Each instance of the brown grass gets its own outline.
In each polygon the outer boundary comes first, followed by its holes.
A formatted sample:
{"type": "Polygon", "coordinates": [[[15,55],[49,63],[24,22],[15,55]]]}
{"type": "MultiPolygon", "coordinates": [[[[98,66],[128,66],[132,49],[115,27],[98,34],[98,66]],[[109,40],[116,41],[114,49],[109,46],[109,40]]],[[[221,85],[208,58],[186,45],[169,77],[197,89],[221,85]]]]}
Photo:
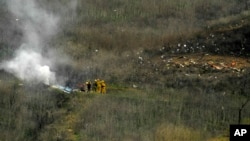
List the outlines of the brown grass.
{"type": "Polygon", "coordinates": [[[185,127],[180,126],[176,125],[168,124],[163,124],[156,128],[155,139],[153,140],[162,141],[169,141],[167,140],[176,141],[197,141],[201,140],[200,141],[204,140],[205,136],[204,134],[199,131],[185,127]]]}

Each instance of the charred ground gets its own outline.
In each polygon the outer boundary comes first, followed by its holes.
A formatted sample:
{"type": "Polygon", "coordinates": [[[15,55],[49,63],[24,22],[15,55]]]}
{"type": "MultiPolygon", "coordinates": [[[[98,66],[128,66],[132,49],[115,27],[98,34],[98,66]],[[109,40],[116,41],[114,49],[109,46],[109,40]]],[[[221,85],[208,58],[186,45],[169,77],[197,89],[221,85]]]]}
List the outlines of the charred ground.
{"type": "Polygon", "coordinates": [[[216,89],[224,89],[226,90],[231,87],[229,82],[228,87],[224,86],[222,88],[218,83],[226,83],[232,79],[241,81],[241,79],[249,75],[249,68],[250,64],[249,55],[249,47],[250,41],[248,36],[250,32],[249,27],[249,16],[242,16],[244,17],[221,23],[218,19],[217,24],[212,24],[206,27],[204,30],[186,38],[181,38],[177,41],[164,43],[163,46],[157,49],[145,49],[140,55],[138,59],[138,79],[143,78],[139,81],[145,81],[152,84],[153,81],[160,86],[165,87],[170,87],[181,88],[185,87],[194,88],[202,87],[202,89],[206,88],[210,89],[210,87],[221,87],[216,89]]]}
{"type": "MultiPolygon", "coordinates": [[[[249,105],[243,106],[249,98],[249,50],[250,19],[247,13],[237,14],[237,9],[227,7],[234,16],[225,17],[217,12],[225,5],[219,2],[222,6],[217,6],[217,1],[195,3],[195,8],[188,5],[163,0],[151,7],[151,1],[142,5],[141,9],[137,9],[140,3],[127,4],[125,8],[121,2],[104,4],[100,1],[81,1],[77,10],[80,17],[69,16],[65,13],[66,20],[72,21],[65,24],[66,28],[61,30],[56,37],[52,38],[48,45],[58,51],[67,54],[73,61],[66,64],[60,64],[52,69],[59,74],[67,77],[75,83],[100,77],[106,80],[108,88],[108,95],[103,95],[80,93],[66,94],[60,91],[49,89],[42,86],[27,85],[6,72],[0,71],[0,132],[0,140],[126,140],[155,140],[159,141],[170,140],[180,141],[187,140],[193,141],[208,140],[227,140],[229,124],[242,123],[249,124],[249,105]],[[191,32],[182,32],[190,29],[185,24],[191,22],[188,14],[196,16],[200,13],[201,20],[195,21],[204,24],[198,29],[191,32]],[[184,19],[179,31],[173,25],[180,22],[179,18],[184,19]],[[174,9],[170,8],[155,10],[169,5],[178,7],[174,9]],[[174,35],[170,32],[172,28],[179,34],[174,35]],[[192,10],[199,12],[193,15],[192,10]]],[[[10,59],[15,50],[21,43],[21,34],[20,29],[15,28],[16,20],[8,11],[2,7],[1,32],[1,59],[10,59]],[[6,24],[11,27],[8,31],[6,24]]]]}

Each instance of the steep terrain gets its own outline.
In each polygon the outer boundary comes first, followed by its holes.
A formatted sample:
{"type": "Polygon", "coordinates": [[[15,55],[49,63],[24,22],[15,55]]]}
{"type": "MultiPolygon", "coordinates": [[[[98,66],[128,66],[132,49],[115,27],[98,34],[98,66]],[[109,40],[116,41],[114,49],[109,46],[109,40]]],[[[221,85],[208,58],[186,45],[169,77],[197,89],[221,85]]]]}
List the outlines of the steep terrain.
{"type": "Polygon", "coordinates": [[[211,81],[219,82],[220,81],[227,81],[224,79],[236,77],[235,79],[248,75],[250,63],[249,56],[250,46],[249,32],[250,34],[249,25],[249,15],[246,13],[237,17],[228,17],[227,22],[223,21],[223,23],[219,20],[207,27],[206,30],[200,32],[190,37],[172,42],[166,42],[160,49],[147,49],[138,56],[138,61],[136,62],[138,66],[139,78],[144,78],[140,81],[151,83],[155,81],[158,85],[170,87],[184,87],[194,83],[192,80],[196,80],[205,83],[193,84],[197,87],[211,81]],[[175,74],[170,76],[169,74],[175,74]]]}
{"type": "MultiPolygon", "coordinates": [[[[238,110],[249,96],[247,94],[249,90],[246,86],[249,82],[249,69],[250,65],[249,56],[249,41],[248,34],[250,33],[249,26],[248,17],[244,17],[243,19],[230,21],[221,25],[217,23],[206,30],[184,39],[170,43],[167,43],[159,49],[146,49],[131,57],[135,60],[126,60],[134,63],[134,69],[131,74],[126,76],[126,82],[132,82],[134,88],[126,87],[119,87],[116,85],[109,85],[108,94],[104,95],[80,93],[75,93],[69,103],[70,105],[67,109],[66,115],[58,120],[54,123],[45,127],[41,137],[49,137],[53,140],[59,139],[64,140],[160,140],[173,140],[177,141],[186,140],[199,140],[224,141],[228,140],[228,125],[239,121],[238,110]],[[56,132],[58,136],[50,136],[51,132],[56,132]]],[[[244,115],[242,122],[249,123],[249,116],[248,105],[243,109],[244,115]]]]}
{"type": "MultiPolygon", "coordinates": [[[[62,23],[57,35],[50,40],[42,51],[43,55],[54,51],[58,53],[58,63],[51,68],[59,76],[67,78],[65,85],[74,86],[75,84],[98,78],[104,79],[107,84],[107,95],[102,95],[95,93],[74,92],[70,94],[39,84],[35,84],[20,80],[5,71],[0,70],[0,140],[22,140],[31,141],[36,140],[45,141],[49,140],[72,141],[79,141],[83,140],[92,141],[150,141],[154,140],[159,141],[171,140],[176,141],[223,141],[228,140],[229,124],[250,123],[249,98],[250,68],[250,17],[249,11],[243,11],[249,4],[231,0],[229,5],[225,5],[228,1],[210,0],[212,1],[200,0],[187,2],[186,0],[159,0],[159,4],[150,0],[139,1],[129,0],[124,1],[110,0],[79,0],[76,10],[76,14],[72,14],[73,9],[66,11],[59,5],[67,0],[55,1],[52,5],[43,1],[39,1],[42,7],[49,5],[48,9],[54,10],[53,6],[63,13],[62,23]]],[[[11,58],[22,42],[22,33],[18,27],[18,19],[11,14],[6,8],[6,3],[1,0],[0,15],[0,61],[11,58]]]]}

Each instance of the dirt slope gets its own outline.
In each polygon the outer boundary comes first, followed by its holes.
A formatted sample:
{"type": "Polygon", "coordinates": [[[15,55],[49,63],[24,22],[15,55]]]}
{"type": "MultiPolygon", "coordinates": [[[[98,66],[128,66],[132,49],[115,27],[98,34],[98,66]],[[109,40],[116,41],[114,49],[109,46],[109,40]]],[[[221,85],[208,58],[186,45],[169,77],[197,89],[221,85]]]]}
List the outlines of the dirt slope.
{"type": "Polygon", "coordinates": [[[250,17],[247,15],[241,15],[237,17],[229,17],[227,21],[220,22],[220,20],[209,23],[206,29],[189,38],[177,41],[171,43],[167,42],[159,49],[150,49],[146,50],[139,56],[135,66],[139,73],[136,76],[141,83],[146,82],[146,83],[159,85],[165,87],[169,87],[180,88],[193,86],[202,88],[221,87],[217,84],[225,83],[229,79],[242,80],[248,73],[250,62],[249,58],[250,56],[250,17]]]}

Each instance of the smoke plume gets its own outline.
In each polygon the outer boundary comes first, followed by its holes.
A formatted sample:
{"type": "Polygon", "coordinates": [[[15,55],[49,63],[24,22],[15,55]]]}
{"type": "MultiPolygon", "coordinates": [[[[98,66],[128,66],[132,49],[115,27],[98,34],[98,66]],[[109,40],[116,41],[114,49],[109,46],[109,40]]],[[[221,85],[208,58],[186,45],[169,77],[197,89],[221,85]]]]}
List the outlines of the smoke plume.
{"type": "Polygon", "coordinates": [[[50,68],[53,66],[53,61],[48,58],[43,56],[42,53],[43,50],[50,37],[56,34],[57,29],[57,25],[59,21],[59,17],[54,15],[43,9],[39,7],[35,0],[8,0],[8,8],[13,14],[16,18],[16,22],[18,22],[18,26],[22,29],[23,35],[23,42],[19,49],[15,53],[15,55],[13,59],[1,63],[0,68],[10,73],[12,73],[17,77],[23,80],[34,83],[35,82],[42,82],[48,84],[56,83],[55,72],[52,72],[50,68]]]}
{"type": "Polygon", "coordinates": [[[29,82],[40,82],[44,83],[48,85],[51,83],[55,83],[55,73],[50,71],[50,67],[48,65],[44,65],[50,60],[47,60],[41,56],[42,55],[29,49],[21,49],[16,52],[16,57],[11,60],[3,63],[2,66],[7,71],[14,74],[19,78],[23,80],[25,80],[29,82]]]}

